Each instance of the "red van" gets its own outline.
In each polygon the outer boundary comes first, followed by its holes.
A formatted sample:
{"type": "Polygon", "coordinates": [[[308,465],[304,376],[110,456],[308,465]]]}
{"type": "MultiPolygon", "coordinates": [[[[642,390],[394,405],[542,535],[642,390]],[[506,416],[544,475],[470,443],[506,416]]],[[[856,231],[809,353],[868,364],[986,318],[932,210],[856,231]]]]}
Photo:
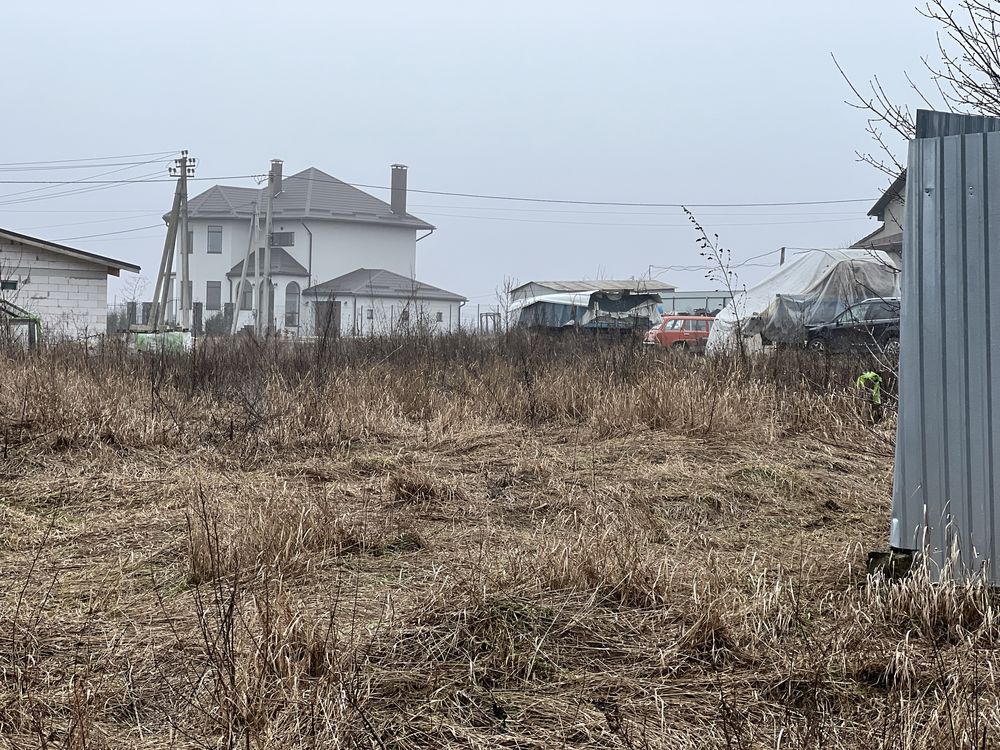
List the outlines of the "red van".
{"type": "Polygon", "coordinates": [[[704,350],[714,318],[706,316],[665,315],[661,323],[650,329],[645,336],[644,343],[648,345],[656,345],[664,347],[700,351],[704,350]]]}

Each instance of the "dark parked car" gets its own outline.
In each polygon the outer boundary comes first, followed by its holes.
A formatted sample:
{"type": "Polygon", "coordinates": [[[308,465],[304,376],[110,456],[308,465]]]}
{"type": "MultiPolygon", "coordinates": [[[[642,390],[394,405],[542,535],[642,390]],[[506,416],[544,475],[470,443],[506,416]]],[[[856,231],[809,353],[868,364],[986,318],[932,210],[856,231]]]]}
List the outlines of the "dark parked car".
{"type": "Polygon", "coordinates": [[[838,315],[832,321],[807,327],[807,345],[814,350],[836,352],[878,350],[890,356],[897,356],[899,352],[900,300],[896,298],[871,298],[851,306],[838,315]]]}

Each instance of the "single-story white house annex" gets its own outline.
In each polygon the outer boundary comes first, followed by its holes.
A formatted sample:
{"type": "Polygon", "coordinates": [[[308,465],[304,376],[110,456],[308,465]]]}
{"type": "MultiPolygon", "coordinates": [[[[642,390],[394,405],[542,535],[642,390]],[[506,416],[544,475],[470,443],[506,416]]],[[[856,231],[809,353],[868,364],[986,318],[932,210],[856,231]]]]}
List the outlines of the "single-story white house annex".
{"type": "Polygon", "coordinates": [[[105,332],[107,323],[107,279],[109,275],[118,276],[122,270],[138,274],[140,266],[4,229],[0,229],[0,298],[39,318],[44,336],[80,338],[105,332]]]}
{"type": "MultiPolygon", "coordinates": [[[[434,231],[434,226],[406,212],[406,166],[393,164],[390,175],[391,205],[314,167],[283,178],[281,161],[271,162],[275,174],[271,260],[273,328],[289,336],[312,336],[331,331],[338,335],[365,335],[379,332],[383,315],[397,315],[395,330],[407,315],[415,323],[419,316],[415,309],[402,313],[412,290],[434,291],[437,297],[423,299],[434,330],[448,330],[449,321],[457,329],[457,313],[442,302],[455,304],[462,298],[415,281],[417,268],[416,243],[434,231]],[[370,273],[366,268],[393,275],[367,279],[370,284],[396,277],[392,284],[409,292],[393,299],[382,293],[364,295],[357,286],[342,287],[340,283],[354,272],[370,273]],[[334,307],[339,310],[339,324],[330,330],[334,307]]],[[[189,258],[191,300],[202,304],[205,321],[224,314],[227,303],[233,306],[240,328],[253,324],[261,296],[256,259],[263,255],[265,239],[264,218],[267,186],[259,189],[216,185],[189,200],[188,216],[191,251],[189,258]],[[258,247],[252,248],[244,286],[239,288],[249,247],[255,207],[259,221],[258,247]]],[[[179,286],[172,282],[170,315],[176,321],[179,304],[179,286]]]]}
{"type": "Polygon", "coordinates": [[[413,280],[384,269],[366,269],[362,268],[306,289],[303,293],[308,305],[315,311],[315,329],[318,335],[379,335],[411,330],[418,330],[436,333],[451,333],[459,330],[461,306],[468,300],[461,296],[430,285],[413,280]]]}

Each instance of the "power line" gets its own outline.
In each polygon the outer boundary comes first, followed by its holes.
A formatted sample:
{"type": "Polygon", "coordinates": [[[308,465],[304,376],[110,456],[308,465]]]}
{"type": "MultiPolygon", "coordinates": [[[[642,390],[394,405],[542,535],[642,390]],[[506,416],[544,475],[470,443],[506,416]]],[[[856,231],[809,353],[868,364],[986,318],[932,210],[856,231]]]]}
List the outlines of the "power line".
{"type": "Polygon", "coordinates": [[[66,159],[43,161],[10,162],[4,163],[0,163],[0,167],[28,166],[52,164],[63,164],[81,162],[87,162],[104,161],[112,159],[141,158],[148,157],[165,156],[177,153],[177,149],[169,151],[153,152],[138,154],[115,155],[109,156],[66,159]]]}
{"type": "MultiPolygon", "coordinates": [[[[690,228],[690,223],[653,223],[581,221],[576,221],[549,219],[533,219],[520,217],[476,216],[472,215],[430,212],[424,212],[424,216],[436,216],[491,221],[499,221],[525,223],[535,223],[620,227],[677,228],[690,228]]],[[[862,217],[858,216],[853,218],[825,219],[813,219],[798,221],[756,222],[739,223],[739,222],[714,223],[712,227],[736,227],[769,226],[800,224],[810,224],[832,222],[854,222],[861,221],[862,217]]]]}
{"type": "MultiPolygon", "coordinates": [[[[431,190],[408,188],[410,193],[493,200],[568,205],[657,208],[673,208],[694,207],[698,208],[779,207],[844,204],[863,202],[870,202],[873,198],[843,199],[804,201],[726,203],[673,203],[606,201],[547,198],[431,190]]],[[[363,183],[351,183],[333,178],[306,177],[295,175],[284,177],[284,181],[301,180],[331,184],[345,184],[358,188],[389,190],[388,186],[363,183]]],[[[74,181],[42,180],[0,180],[0,184],[38,184],[53,185],[82,183],[91,184],[116,184],[116,181],[105,181],[85,179],[74,181]]],[[[192,178],[199,180],[256,179],[261,175],[249,174],[192,178]]],[[[169,178],[155,179],[133,180],[137,182],[172,182],[169,178]]]]}
{"type": "Polygon", "coordinates": [[[159,159],[150,161],[114,162],[90,163],[69,165],[47,166],[21,167],[0,167],[0,172],[27,172],[31,171],[44,172],[65,170],[89,169],[116,166],[137,166],[153,162],[159,159]]]}
{"type": "MultiPolygon", "coordinates": [[[[575,205],[660,208],[709,207],[768,207],[826,205],[865,202],[870,202],[873,198],[844,199],[805,201],[732,203],[671,203],[608,201],[542,198],[532,197],[431,190],[408,188],[408,192],[422,194],[494,200],[575,205]]],[[[347,182],[346,184],[359,188],[389,190],[389,186],[347,182]]],[[[292,175],[285,180],[298,179],[323,182],[345,182],[334,178],[327,180],[316,177],[304,177],[292,175]]]]}
{"type": "MultiPolygon", "coordinates": [[[[87,187],[78,188],[57,193],[51,193],[18,198],[8,201],[0,201],[0,206],[12,205],[49,200],[55,198],[98,191],[135,183],[146,182],[141,178],[137,178],[132,180],[123,180],[110,183],[87,187]]],[[[9,195],[18,195],[21,193],[14,193],[9,195]]],[[[24,192],[38,192],[36,190],[24,192]]]]}
{"type": "MultiPolygon", "coordinates": [[[[85,184],[101,185],[110,184],[121,184],[129,182],[155,183],[164,182],[175,183],[174,179],[168,178],[162,178],[123,180],[94,180],[90,179],[70,180],[0,180],[0,184],[29,184],[52,185],[85,184]]],[[[229,176],[205,177],[193,177],[188,179],[201,181],[210,180],[248,179],[257,177],[259,175],[227,175],[229,176]]],[[[142,164],[153,163],[152,161],[137,163],[142,164]]]]}
{"type": "MultiPolygon", "coordinates": [[[[64,184],[62,185],[89,183],[93,181],[92,178],[97,177],[103,177],[109,175],[127,171],[137,166],[156,163],[163,160],[159,159],[154,159],[118,169],[110,170],[76,180],[68,181],[62,181],[57,184],[64,184]]],[[[49,187],[41,187],[22,191],[18,191],[11,193],[0,194],[0,198],[3,198],[41,192],[50,189],[49,187]]],[[[157,173],[149,173],[150,176],[157,173]]]]}
{"type": "MultiPolygon", "coordinates": [[[[674,216],[679,214],[661,211],[597,211],[585,209],[535,208],[529,208],[498,206],[476,206],[449,204],[411,204],[410,207],[417,209],[448,209],[526,213],[542,213],[596,215],[640,216],[674,216]]],[[[713,216],[820,216],[843,215],[858,216],[857,211],[830,211],[820,212],[798,211],[761,213],[757,212],[749,213],[719,212],[704,213],[700,215],[713,216]]]]}
{"type": "Polygon", "coordinates": [[[104,223],[110,223],[127,221],[131,221],[142,216],[160,216],[163,212],[143,212],[136,216],[121,216],[113,218],[96,219],[92,220],[45,225],[37,225],[24,228],[24,231],[31,231],[43,229],[48,229],[104,223]]]}
{"type": "MultiPolygon", "coordinates": [[[[545,198],[409,188],[410,193],[538,204],[642,208],[666,208],[679,209],[686,206],[697,208],[750,208],[837,205],[871,201],[871,198],[739,203],[670,203],[607,201],[545,198]]],[[[0,184],[30,184],[47,186],[71,185],[97,186],[59,193],[52,193],[29,199],[0,202],[0,206],[77,194],[119,185],[137,183],[169,183],[172,179],[158,177],[158,172],[130,179],[114,180],[93,179],[103,174],[77,180],[0,180],[0,184]]],[[[509,217],[489,217],[460,214],[430,213],[434,215],[481,220],[602,225],[598,222],[559,221],[509,217]]],[[[332,178],[289,175],[285,181],[300,180],[333,184],[344,184],[359,188],[389,190],[388,186],[363,183],[348,183],[332,178]]],[[[260,174],[195,177],[191,180],[212,181],[247,179],[260,179],[260,174]]],[[[608,226],[616,226],[681,228],[687,224],[603,223],[608,226]]],[[[812,221],[729,223],[718,226],[766,226],[816,222],[812,221]]],[[[448,206],[448,208],[470,208],[474,210],[540,210],[536,209],[513,209],[509,208],[448,206]]],[[[45,191],[48,187],[12,193],[0,194],[0,198],[45,191]]],[[[857,220],[853,219],[824,219],[829,222],[857,220]]]]}
{"type": "Polygon", "coordinates": [[[148,234],[146,235],[118,236],[114,237],[110,237],[102,239],[100,244],[117,241],[132,241],[150,239],[155,239],[162,242],[164,237],[160,234],[148,234]]]}
{"type": "Polygon", "coordinates": [[[62,241],[86,239],[111,236],[146,230],[147,229],[158,228],[163,226],[163,223],[150,225],[117,231],[103,233],[80,236],[58,238],[54,241],[62,241]]]}

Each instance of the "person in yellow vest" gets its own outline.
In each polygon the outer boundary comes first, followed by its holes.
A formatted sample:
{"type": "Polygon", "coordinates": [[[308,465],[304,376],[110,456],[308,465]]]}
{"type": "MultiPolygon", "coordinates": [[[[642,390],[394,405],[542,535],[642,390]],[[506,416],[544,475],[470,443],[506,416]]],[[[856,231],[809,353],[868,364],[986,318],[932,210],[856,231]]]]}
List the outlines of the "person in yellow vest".
{"type": "Polygon", "coordinates": [[[882,380],[881,376],[875,371],[869,371],[860,375],[857,379],[855,384],[857,388],[863,389],[870,394],[870,404],[872,424],[876,424],[881,421],[884,415],[884,409],[881,390],[882,380]]]}

